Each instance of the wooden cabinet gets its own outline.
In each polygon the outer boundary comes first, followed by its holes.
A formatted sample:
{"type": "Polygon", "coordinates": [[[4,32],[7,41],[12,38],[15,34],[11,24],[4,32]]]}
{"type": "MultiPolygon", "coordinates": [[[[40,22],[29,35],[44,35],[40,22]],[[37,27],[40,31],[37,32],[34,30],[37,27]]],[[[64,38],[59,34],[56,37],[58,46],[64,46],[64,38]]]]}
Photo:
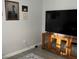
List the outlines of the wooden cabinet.
{"type": "Polygon", "coordinates": [[[76,43],[78,42],[76,40],[78,39],[72,39],[75,37],[71,36],[65,35],[62,34],[62,35],[55,33],[49,32],[51,33],[47,32],[46,33],[42,33],[42,48],[44,48],[59,55],[65,56],[69,58],[69,57],[77,59],[75,58],[77,57],[72,57],[72,44],[73,42],[76,43]],[[47,37],[47,38],[46,39],[46,37],[47,37]]]}

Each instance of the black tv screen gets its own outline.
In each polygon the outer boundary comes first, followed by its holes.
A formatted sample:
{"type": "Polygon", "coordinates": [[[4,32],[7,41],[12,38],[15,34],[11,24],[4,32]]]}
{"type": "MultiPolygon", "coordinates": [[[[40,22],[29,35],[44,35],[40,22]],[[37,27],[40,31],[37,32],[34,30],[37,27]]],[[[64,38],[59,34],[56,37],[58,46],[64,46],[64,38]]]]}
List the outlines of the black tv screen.
{"type": "Polygon", "coordinates": [[[53,32],[58,33],[69,35],[77,36],[77,9],[72,9],[74,10],[58,10],[50,11],[46,11],[46,18],[45,27],[45,31],[49,32],[53,32]]]}

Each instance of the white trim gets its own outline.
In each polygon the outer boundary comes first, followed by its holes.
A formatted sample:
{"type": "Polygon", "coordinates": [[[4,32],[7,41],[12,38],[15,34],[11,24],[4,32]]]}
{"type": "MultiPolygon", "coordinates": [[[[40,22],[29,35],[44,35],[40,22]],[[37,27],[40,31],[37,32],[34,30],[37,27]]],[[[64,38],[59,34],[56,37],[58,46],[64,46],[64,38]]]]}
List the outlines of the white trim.
{"type": "Polygon", "coordinates": [[[41,43],[37,44],[34,45],[29,47],[30,48],[25,48],[21,50],[16,51],[12,53],[6,54],[8,55],[3,56],[4,59],[7,58],[14,56],[21,53],[31,49],[35,47],[35,45],[41,45],[41,43]]]}

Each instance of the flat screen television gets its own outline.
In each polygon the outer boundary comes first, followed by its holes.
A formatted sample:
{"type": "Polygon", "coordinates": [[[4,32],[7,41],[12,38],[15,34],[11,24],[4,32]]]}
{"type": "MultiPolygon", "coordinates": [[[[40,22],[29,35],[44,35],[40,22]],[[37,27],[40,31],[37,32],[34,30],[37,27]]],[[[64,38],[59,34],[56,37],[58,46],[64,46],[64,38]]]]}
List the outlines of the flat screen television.
{"type": "Polygon", "coordinates": [[[50,11],[46,11],[46,15],[45,19],[46,17],[45,27],[45,31],[49,32],[53,32],[63,34],[75,36],[77,36],[77,9],[73,9],[71,10],[56,10],[50,11]]]}

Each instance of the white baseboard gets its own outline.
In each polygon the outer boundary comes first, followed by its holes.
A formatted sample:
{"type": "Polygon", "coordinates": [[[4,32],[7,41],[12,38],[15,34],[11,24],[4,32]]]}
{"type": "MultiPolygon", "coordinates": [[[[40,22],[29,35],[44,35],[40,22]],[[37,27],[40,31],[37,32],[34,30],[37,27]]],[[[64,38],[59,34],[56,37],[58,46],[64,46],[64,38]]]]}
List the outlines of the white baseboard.
{"type": "Polygon", "coordinates": [[[14,56],[21,53],[31,49],[35,47],[35,45],[41,45],[41,43],[37,44],[31,46],[27,48],[25,48],[21,50],[16,51],[12,53],[6,54],[8,55],[3,56],[4,59],[14,56]]]}

